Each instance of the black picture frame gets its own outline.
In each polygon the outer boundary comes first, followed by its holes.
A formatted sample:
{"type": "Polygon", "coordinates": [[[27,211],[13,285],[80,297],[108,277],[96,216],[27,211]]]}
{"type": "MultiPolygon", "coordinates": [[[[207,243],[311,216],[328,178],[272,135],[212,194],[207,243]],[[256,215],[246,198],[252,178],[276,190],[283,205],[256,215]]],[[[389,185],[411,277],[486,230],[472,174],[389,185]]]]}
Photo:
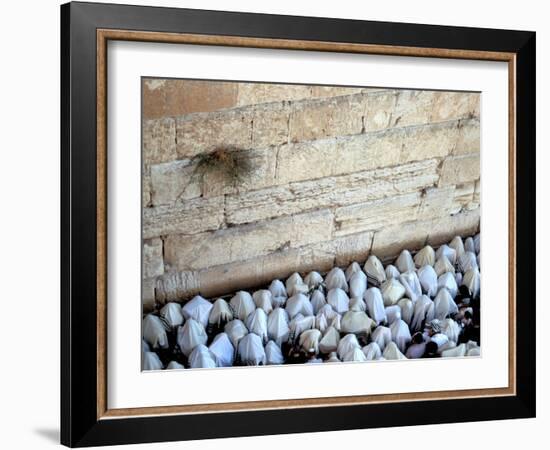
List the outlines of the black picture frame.
{"type": "Polygon", "coordinates": [[[535,413],[535,173],[535,32],[303,17],[75,2],[61,5],[61,342],[61,444],[73,447],[306,432],[534,417],[535,413]],[[244,411],[222,413],[146,416],[110,419],[97,417],[97,367],[97,215],[96,62],[98,29],[131,30],[294,40],[514,53],[516,57],[516,126],[515,130],[516,166],[516,261],[523,262],[516,267],[516,394],[511,396],[428,401],[396,402],[381,404],[244,411]]]}

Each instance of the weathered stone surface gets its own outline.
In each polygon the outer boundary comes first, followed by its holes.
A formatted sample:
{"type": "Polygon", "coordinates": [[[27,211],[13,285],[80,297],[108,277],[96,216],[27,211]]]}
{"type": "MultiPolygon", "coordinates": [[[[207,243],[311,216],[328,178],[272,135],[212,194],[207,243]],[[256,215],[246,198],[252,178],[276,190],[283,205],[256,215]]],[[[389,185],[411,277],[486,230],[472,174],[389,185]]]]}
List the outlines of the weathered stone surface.
{"type": "Polygon", "coordinates": [[[143,106],[142,113],[144,119],[160,118],[170,116],[174,117],[196,112],[206,112],[235,107],[237,101],[238,83],[230,82],[168,79],[143,79],[143,106]]]}
{"type": "Polygon", "coordinates": [[[145,208],[151,206],[151,181],[150,170],[147,166],[147,168],[143,168],[142,173],[142,207],[145,208]]]}
{"type": "Polygon", "coordinates": [[[238,85],[238,105],[242,106],[276,102],[300,100],[310,98],[312,94],[312,87],[305,85],[265,84],[267,83],[243,83],[238,85]]]}
{"type": "Polygon", "coordinates": [[[476,119],[464,120],[459,121],[459,138],[455,147],[452,153],[455,155],[478,153],[480,152],[480,125],[479,118],[476,119]]]}
{"type": "Polygon", "coordinates": [[[176,147],[176,123],[174,119],[170,118],[155,120],[148,120],[144,121],[142,127],[143,149],[143,161],[144,165],[154,164],[173,160],[177,158],[176,147]]]}
{"type": "Polygon", "coordinates": [[[405,248],[412,251],[421,249],[424,246],[428,236],[431,222],[407,222],[383,228],[375,232],[371,252],[382,260],[387,261],[398,256],[401,251],[405,248]]]}
{"type": "Polygon", "coordinates": [[[154,277],[163,274],[164,270],[163,255],[163,245],[162,240],[158,238],[143,241],[143,252],[142,256],[143,270],[143,276],[147,278],[154,277]]]}
{"type": "Polygon", "coordinates": [[[175,235],[166,237],[164,251],[165,263],[177,270],[196,270],[266,255],[287,248],[294,248],[318,242],[330,240],[332,236],[333,216],[330,211],[315,212],[287,217],[257,224],[219,230],[212,233],[207,233],[191,236],[175,235]]]}
{"type": "Polygon", "coordinates": [[[412,193],[379,200],[337,208],[335,212],[335,235],[338,236],[355,233],[362,231],[377,230],[395,224],[412,220],[416,220],[421,199],[420,193],[412,193]]]}
{"type": "Polygon", "coordinates": [[[252,191],[247,191],[234,195],[228,196],[226,200],[226,211],[228,224],[236,224],[251,222],[276,217],[282,215],[294,214],[312,209],[334,206],[341,206],[368,201],[418,190],[435,184],[438,180],[436,160],[427,160],[389,168],[379,169],[334,177],[323,178],[309,181],[299,182],[252,191]]]}
{"type": "Polygon", "coordinates": [[[473,182],[460,185],[456,186],[452,200],[452,206],[449,212],[452,215],[456,214],[460,212],[464,209],[475,209],[477,207],[469,207],[472,203],[474,194],[475,187],[475,183],[473,182]]]}
{"type": "Polygon", "coordinates": [[[465,211],[452,216],[444,216],[433,220],[431,227],[428,234],[428,243],[433,246],[437,246],[448,242],[457,235],[464,236],[475,234],[479,230],[480,218],[480,209],[475,209],[470,211],[465,211]]]}
{"type": "Polygon", "coordinates": [[[172,204],[178,200],[184,200],[199,197],[201,194],[201,180],[196,171],[196,165],[191,165],[191,160],[179,160],[171,162],[154,165],[151,166],[151,202],[153,206],[172,204]]]}
{"type": "Polygon", "coordinates": [[[364,120],[364,131],[367,132],[377,131],[385,129],[389,127],[393,119],[393,111],[397,103],[398,93],[395,91],[381,91],[383,92],[372,93],[366,96],[365,101],[364,120]]]}
{"type": "Polygon", "coordinates": [[[400,163],[438,157],[446,157],[456,145],[459,135],[458,122],[444,122],[442,123],[408,127],[401,130],[402,136],[401,144],[402,145],[400,163]]]}
{"type": "Polygon", "coordinates": [[[362,127],[362,120],[364,113],[364,105],[363,96],[357,96],[337,97],[321,101],[295,104],[292,112],[290,116],[290,142],[297,142],[322,139],[327,137],[342,136],[361,133],[362,127]]]}
{"type": "Polygon", "coordinates": [[[193,296],[199,292],[199,278],[197,273],[193,272],[174,272],[170,273],[167,273],[156,279],[155,292],[155,298],[158,303],[163,304],[170,301],[178,301],[193,296]]]}
{"type": "Polygon", "coordinates": [[[460,184],[476,180],[480,178],[480,154],[473,154],[446,158],[443,162],[441,169],[441,175],[439,185],[442,186],[453,184],[460,184]]]}
{"type": "Polygon", "coordinates": [[[434,91],[432,93],[434,100],[430,118],[430,122],[434,122],[452,120],[462,118],[471,118],[475,117],[479,118],[480,112],[480,93],[478,93],[434,91]]]}
{"type": "Polygon", "coordinates": [[[455,186],[447,186],[449,187],[437,188],[431,188],[424,191],[418,212],[418,219],[422,220],[437,216],[448,214],[452,207],[455,194],[455,186]]]}
{"type": "Polygon", "coordinates": [[[239,109],[207,114],[199,113],[186,116],[177,120],[177,154],[180,159],[191,158],[200,154],[220,149],[246,149],[251,147],[252,141],[251,137],[253,117],[250,113],[239,109]]]}
{"type": "Polygon", "coordinates": [[[288,142],[289,132],[289,126],[290,108],[286,106],[279,106],[275,108],[271,107],[259,107],[255,109],[252,126],[252,146],[255,148],[260,148],[279,145],[288,142]]]}
{"type": "Polygon", "coordinates": [[[142,278],[142,300],[143,312],[146,313],[153,311],[155,307],[155,283],[156,283],[154,278],[142,278]]]}
{"type": "Polygon", "coordinates": [[[175,205],[151,207],[143,210],[142,230],[143,232],[142,237],[145,239],[172,234],[182,234],[189,235],[217,229],[222,225],[224,218],[224,201],[223,197],[216,197],[207,199],[200,198],[179,202],[175,205]]]}
{"type": "Polygon", "coordinates": [[[472,201],[467,205],[467,209],[470,209],[468,210],[479,208],[480,204],[480,200],[481,190],[480,179],[475,182],[474,192],[472,197],[472,201]]]}
{"type": "Polygon", "coordinates": [[[321,98],[351,95],[367,91],[368,88],[353,87],[331,86],[311,86],[311,98],[321,98]]]}
{"type": "Polygon", "coordinates": [[[331,244],[335,255],[335,265],[340,266],[348,266],[352,261],[362,262],[366,261],[370,253],[372,246],[374,234],[373,232],[364,232],[333,239],[331,244]]]}

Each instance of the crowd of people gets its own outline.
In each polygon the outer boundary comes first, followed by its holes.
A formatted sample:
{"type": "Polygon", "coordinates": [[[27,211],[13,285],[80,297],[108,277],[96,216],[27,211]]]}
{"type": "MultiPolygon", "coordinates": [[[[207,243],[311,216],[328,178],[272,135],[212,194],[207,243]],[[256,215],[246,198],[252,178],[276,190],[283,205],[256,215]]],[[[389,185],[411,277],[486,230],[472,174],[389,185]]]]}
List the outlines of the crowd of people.
{"type": "Polygon", "coordinates": [[[227,367],[241,365],[256,365],[355,362],[403,359],[480,356],[480,234],[463,239],[458,237],[434,250],[429,244],[414,254],[404,249],[393,263],[385,266],[375,255],[370,255],[362,267],[355,261],[346,268],[335,267],[324,276],[315,271],[305,274],[294,273],[287,280],[273,280],[269,286],[251,293],[243,291],[211,301],[199,295],[183,303],[171,302],[144,316],[142,327],[142,369],[148,370],[227,367]]]}

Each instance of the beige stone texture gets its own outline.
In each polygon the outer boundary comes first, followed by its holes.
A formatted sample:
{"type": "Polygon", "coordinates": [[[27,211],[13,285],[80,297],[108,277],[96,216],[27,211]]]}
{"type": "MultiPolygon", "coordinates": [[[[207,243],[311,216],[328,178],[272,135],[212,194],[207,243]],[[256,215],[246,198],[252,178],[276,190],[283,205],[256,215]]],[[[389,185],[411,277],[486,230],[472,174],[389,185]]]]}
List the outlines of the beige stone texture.
{"type": "Polygon", "coordinates": [[[371,253],[377,256],[382,260],[387,262],[398,256],[403,249],[408,249],[412,251],[421,249],[425,245],[429,232],[431,222],[416,222],[412,221],[393,225],[377,230],[374,234],[371,253]]]}
{"type": "Polygon", "coordinates": [[[362,127],[362,120],[364,113],[364,97],[360,96],[338,97],[316,102],[300,103],[295,104],[292,112],[290,116],[290,128],[289,137],[290,142],[298,142],[322,139],[328,137],[352,135],[361,133],[362,127]]]}
{"type": "Polygon", "coordinates": [[[385,199],[337,208],[335,212],[335,235],[338,236],[355,233],[362,231],[375,230],[381,229],[396,224],[412,220],[416,220],[421,199],[420,193],[412,193],[403,195],[390,197],[385,199]]]}
{"type": "Polygon", "coordinates": [[[480,154],[471,154],[468,155],[446,158],[443,162],[441,169],[441,173],[439,185],[444,186],[452,184],[461,184],[476,180],[480,178],[480,154]]]}
{"type": "Polygon", "coordinates": [[[436,159],[406,164],[391,168],[378,169],[346,175],[293,183],[230,195],[226,199],[226,211],[228,224],[241,224],[276,217],[282,215],[294,214],[317,208],[348,205],[419,190],[435,184],[438,179],[436,159]]]}
{"type": "Polygon", "coordinates": [[[454,195],[452,199],[452,205],[449,213],[453,215],[458,213],[465,209],[474,209],[478,207],[471,207],[474,198],[475,182],[470,182],[455,187],[454,195]]]}
{"type": "Polygon", "coordinates": [[[162,275],[164,271],[163,254],[163,244],[161,238],[154,238],[143,241],[143,253],[142,257],[143,269],[143,277],[149,278],[162,275]]]}
{"type": "Polygon", "coordinates": [[[215,197],[206,199],[200,198],[179,202],[174,205],[165,205],[156,207],[146,208],[143,211],[142,226],[142,238],[145,239],[172,234],[179,234],[190,235],[204,232],[210,230],[216,230],[222,226],[224,219],[224,201],[223,197],[215,197]]]}
{"type": "Polygon", "coordinates": [[[452,216],[444,216],[433,220],[431,228],[429,232],[428,243],[433,246],[437,246],[449,242],[454,236],[467,236],[472,235],[479,231],[480,221],[480,209],[474,209],[469,211],[465,211],[452,216]]]}
{"type": "Polygon", "coordinates": [[[172,204],[178,200],[185,200],[195,198],[201,196],[201,180],[196,170],[196,166],[191,164],[190,160],[180,160],[171,162],[154,165],[150,167],[151,177],[151,204],[154,206],[172,204]]]}
{"type": "Polygon", "coordinates": [[[176,124],[175,119],[167,118],[156,120],[147,120],[143,122],[142,130],[143,146],[143,162],[145,166],[173,160],[177,158],[176,147],[176,124]]]}
{"type": "Polygon", "coordinates": [[[478,117],[473,119],[459,121],[459,138],[455,147],[452,153],[454,155],[471,154],[480,152],[480,122],[478,117]]]}
{"type": "Polygon", "coordinates": [[[288,142],[289,132],[290,108],[285,106],[275,107],[259,107],[255,109],[253,118],[252,129],[252,147],[256,148],[260,148],[280,145],[288,142]]]}
{"type": "Polygon", "coordinates": [[[167,273],[156,279],[155,288],[155,298],[156,302],[163,304],[167,302],[182,300],[193,296],[199,293],[199,278],[197,272],[173,272],[171,273],[167,273]]]}
{"type": "Polygon", "coordinates": [[[238,84],[233,82],[204,81],[198,80],[158,79],[143,79],[143,106],[142,113],[144,119],[152,119],[173,116],[179,116],[197,112],[209,112],[233,107],[237,104],[238,84]]]}
{"type": "Polygon", "coordinates": [[[143,312],[146,313],[152,312],[155,308],[155,286],[156,282],[155,278],[142,278],[142,300],[143,312]]]}
{"type": "Polygon", "coordinates": [[[175,235],[166,237],[164,251],[165,263],[175,270],[195,270],[266,255],[287,248],[295,248],[305,245],[330,240],[332,236],[333,216],[330,211],[319,211],[263,222],[256,224],[219,230],[215,232],[191,236],[175,235]]]}

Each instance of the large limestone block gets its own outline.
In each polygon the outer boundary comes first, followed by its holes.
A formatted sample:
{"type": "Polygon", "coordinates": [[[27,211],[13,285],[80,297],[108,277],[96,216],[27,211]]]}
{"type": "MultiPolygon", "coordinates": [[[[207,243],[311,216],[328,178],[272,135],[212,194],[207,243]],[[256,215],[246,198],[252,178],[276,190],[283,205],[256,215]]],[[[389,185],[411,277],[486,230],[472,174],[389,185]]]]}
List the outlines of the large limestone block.
{"type": "Polygon", "coordinates": [[[268,84],[263,83],[238,83],[238,102],[239,106],[243,106],[277,102],[288,101],[293,101],[311,98],[312,90],[312,86],[302,85],[268,84]]]}
{"type": "Polygon", "coordinates": [[[173,160],[177,158],[176,147],[176,121],[172,118],[166,118],[154,120],[145,120],[142,125],[143,153],[143,161],[144,165],[154,164],[173,160]]]}
{"type": "Polygon", "coordinates": [[[431,245],[435,247],[449,242],[454,237],[458,235],[461,236],[473,235],[479,230],[480,218],[480,208],[468,211],[464,211],[456,215],[443,217],[433,221],[431,228],[429,231],[428,242],[431,245]]]}
{"type": "Polygon", "coordinates": [[[188,235],[200,233],[205,231],[218,229],[222,225],[224,218],[224,198],[221,196],[207,199],[200,198],[179,202],[174,205],[169,205],[146,208],[143,209],[142,225],[142,236],[144,239],[173,234],[183,234],[188,235]]]}
{"type": "Polygon", "coordinates": [[[421,249],[425,244],[427,239],[431,222],[407,222],[386,227],[375,232],[372,246],[371,253],[383,260],[388,260],[393,259],[398,256],[403,249],[408,249],[412,251],[421,249]]]}
{"type": "Polygon", "coordinates": [[[321,139],[327,137],[342,136],[361,133],[362,127],[362,120],[364,113],[364,103],[363,96],[359,95],[357,96],[337,97],[326,100],[296,103],[290,117],[290,142],[298,142],[321,139]]]}
{"type": "Polygon", "coordinates": [[[228,223],[239,224],[271,218],[281,215],[295,214],[311,209],[346,205],[363,202],[423,189],[435,184],[438,179],[436,160],[428,160],[401,165],[390,168],[378,169],[351,174],[292,183],[288,185],[278,186],[230,195],[226,199],[226,211],[228,223]]]}
{"type": "Polygon", "coordinates": [[[254,109],[252,127],[252,147],[256,148],[260,148],[279,145],[288,142],[289,134],[289,123],[290,107],[278,105],[275,107],[258,107],[254,109]]]}
{"type": "Polygon", "coordinates": [[[143,241],[143,252],[142,256],[143,272],[143,277],[154,277],[163,274],[164,270],[163,255],[163,244],[161,238],[155,238],[153,239],[148,239],[143,241]]]}
{"type": "Polygon", "coordinates": [[[176,272],[166,273],[156,279],[155,288],[155,301],[161,304],[172,301],[180,301],[186,298],[189,298],[199,293],[199,278],[197,272],[187,272],[176,272]]]}
{"type": "Polygon", "coordinates": [[[414,193],[390,197],[385,199],[337,208],[335,212],[335,220],[336,224],[335,235],[338,236],[371,230],[378,230],[388,226],[416,219],[421,199],[420,193],[414,193]]]}
{"type": "Polygon", "coordinates": [[[165,263],[177,270],[188,270],[201,269],[266,255],[287,248],[293,248],[328,240],[332,237],[333,215],[330,211],[319,211],[238,227],[224,229],[211,233],[204,233],[192,236],[180,235],[166,236],[164,249],[165,263]]]}
{"type": "Polygon", "coordinates": [[[461,156],[449,157],[444,160],[442,165],[439,185],[444,186],[454,184],[459,184],[474,181],[480,178],[480,154],[470,154],[461,156]]]}
{"type": "Polygon", "coordinates": [[[459,138],[455,147],[452,153],[455,155],[478,153],[480,152],[480,124],[479,117],[467,120],[461,120],[459,123],[459,138]]]}
{"type": "Polygon", "coordinates": [[[191,160],[179,160],[150,166],[151,176],[151,202],[153,206],[172,204],[178,200],[185,200],[195,198],[201,196],[201,181],[199,175],[195,172],[196,166],[191,164],[191,160]]]}

